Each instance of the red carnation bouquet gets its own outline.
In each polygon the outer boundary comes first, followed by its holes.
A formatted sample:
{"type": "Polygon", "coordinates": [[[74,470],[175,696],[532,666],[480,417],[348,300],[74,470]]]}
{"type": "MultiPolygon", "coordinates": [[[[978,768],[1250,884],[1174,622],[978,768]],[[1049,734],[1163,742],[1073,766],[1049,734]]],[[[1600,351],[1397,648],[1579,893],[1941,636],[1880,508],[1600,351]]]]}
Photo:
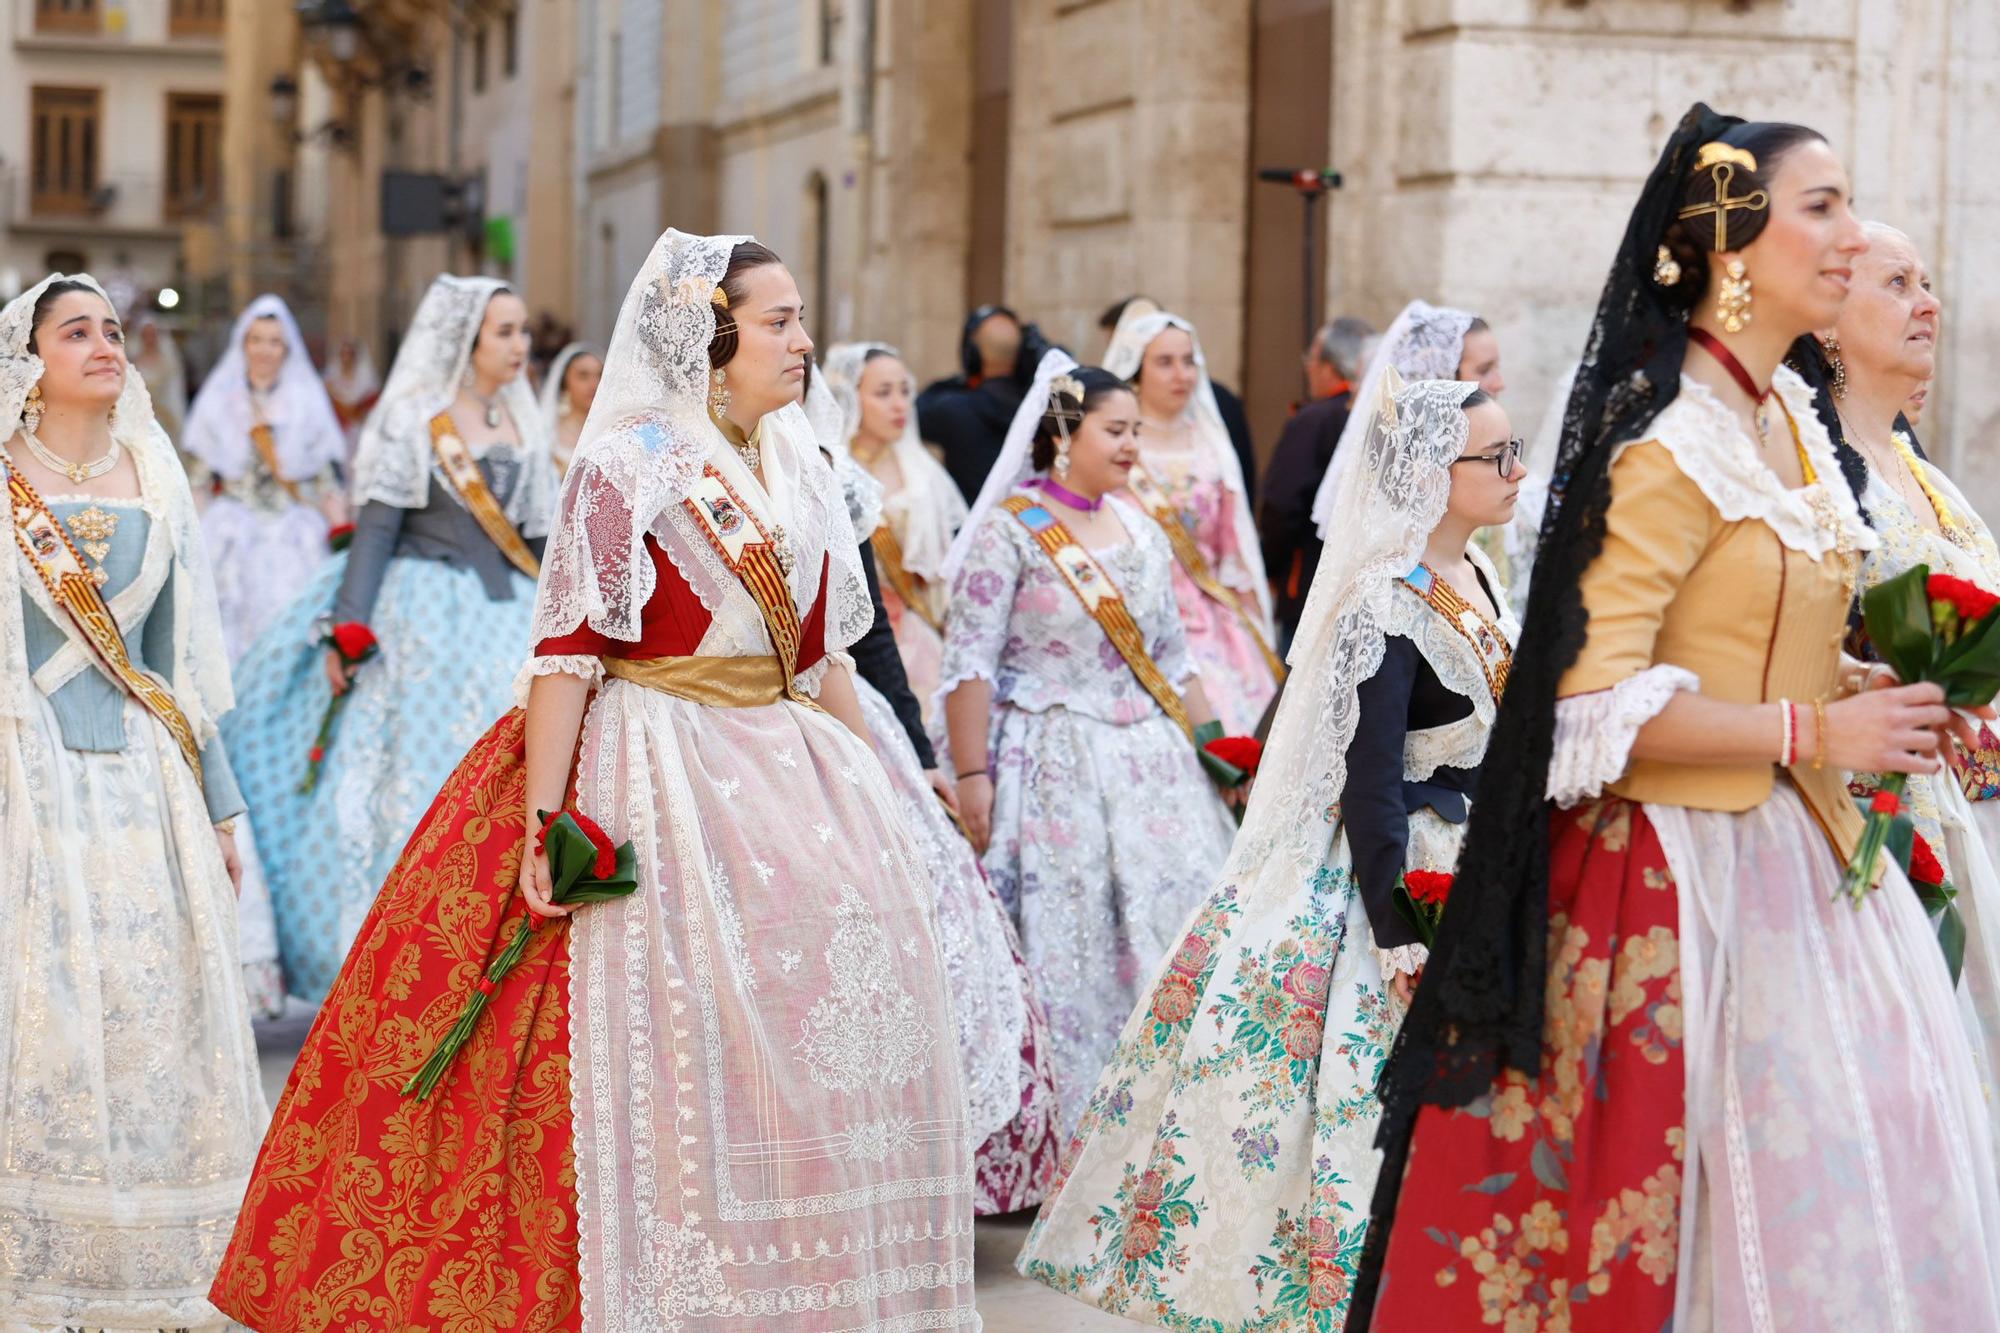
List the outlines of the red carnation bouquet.
{"type": "MultiPolygon", "coordinates": [[[[323,638],[323,645],[336,651],[349,671],[379,652],[379,642],[369,626],[360,622],[343,622],[333,626],[323,638]]],[[[331,696],[309,754],[307,770],[300,789],[301,793],[311,793],[316,787],[327,749],[330,744],[336,717],[348,698],[348,692],[331,696]]]]}
{"type": "MultiPolygon", "coordinates": [[[[1225,736],[1220,721],[1211,721],[1196,729],[1194,735],[1198,758],[1204,770],[1220,789],[1227,790],[1242,787],[1254,777],[1261,760],[1262,744],[1252,736],[1225,736]]],[[[1240,802],[1232,806],[1232,812],[1240,825],[1243,815],[1243,806],[1240,802]]]]}
{"type": "Polygon", "coordinates": [[[1421,941],[1427,949],[1433,945],[1455,878],[1451,873],[1418,869],[1407,871],[1400,877],[1394,890],[1393,901],[1397,909],[1418,933],[1421,941]]]}
{"type": "Polygon", "coordinates": [[[333,526],[329,531],[327,539],[330,551],[337,553],[344,551],[351,545],[355,532],[355,525],[350,521],[333,526]]]}
{"type": "MultiPolygon", "coordinates": [[[[576,811],[536,812],[542,826],[535,843],[549,861],[552,901],[565,906],[607,901],[632,894],[637,888],[634,844],[629,840],[615,845],[597,823],[576,811]]],[[[401,1094],[425,1100],[449,1070],[504,978],[520,963],[540,919],[531,914],[520,921],[511,940],[485,970],[448,1031],[416,1074],[404,1086],[401,1094]]]]}
{"type": "MultiPolygon", "coordinates": [[[[1931,574],[1927,566],[1918,565],[1868,591],[1862,598],[1863,625],[1878,658],[1893,669],[1904,683],[1933,682],[1943,687],[1949,708],[1979,707],[1991,702],[2000,686],[2000,598],[1961,578],[1931,574]]],[[[1902,801],[1908,775],[1892,772],[1878,777],[1860,844],[1843,877],[1841,889],[1856,905],[1876,881],[1880,856],[1896,842],[1914,848],[1902,835],[1907,823],[1902,801]]]]}

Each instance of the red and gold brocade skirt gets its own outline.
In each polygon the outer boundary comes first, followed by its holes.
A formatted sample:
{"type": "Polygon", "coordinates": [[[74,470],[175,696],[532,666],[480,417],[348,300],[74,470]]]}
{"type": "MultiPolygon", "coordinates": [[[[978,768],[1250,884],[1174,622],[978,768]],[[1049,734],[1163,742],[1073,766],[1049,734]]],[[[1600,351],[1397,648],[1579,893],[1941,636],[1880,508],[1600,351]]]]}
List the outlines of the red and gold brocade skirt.
{"type": "Polygon", "coordinates": [[[515,709],[474,746],[444,785],[386,881],[298,1058],[262,1149],[210,1299],[223,1311],[264,1333],[444,1329],[459,1333],[542,1332],[579,1327],[575,1182],[570,1104],[567,923],[544,922],[521,964],[499,988],[456,1066],[427,1101],[403,1097],[400,1090],[449,1028],[479,976],[525,914],[515,895],[524,822],[524,716],[515,709]]]}

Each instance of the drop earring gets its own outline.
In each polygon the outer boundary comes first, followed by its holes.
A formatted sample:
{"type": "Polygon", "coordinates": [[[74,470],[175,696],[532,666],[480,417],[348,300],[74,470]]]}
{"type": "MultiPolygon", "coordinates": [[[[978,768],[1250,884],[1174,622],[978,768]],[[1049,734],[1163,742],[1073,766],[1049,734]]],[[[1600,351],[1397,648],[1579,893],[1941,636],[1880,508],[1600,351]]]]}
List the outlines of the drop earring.
{"type": "Polygon", "coordinates": [[[1836,336],[1830,335],[1823,340],[1823,353],[1828,363],[1830,374],[1830,390],[1835,399],[1844,399],[1847,394],[1847,377],[1840,342],[1836,336]]]}
{"type": "Polygon", "coordinates": [[[710,391],[707,404],[710,415],[719,422],[724,417],[730,402],[730,395],[726,386],[726,372],[722,367],[712,371],[710,391]]]}
{"type": "Polygon", "coordinates": [[[1733,258],[1725,266],[1725,277],[1720,285],[1717,297],[1716,313],[1725,330],[1732,334],[1739,333],[1752,322],[1752,283],[1740,258],[1733,258]]]}
{"type": "Polygon", "coordinates": [[[36,434],[43,415],[44,407],[38,382],[30,387],[22,409],[22,427],[28,435],[36,434]]]}

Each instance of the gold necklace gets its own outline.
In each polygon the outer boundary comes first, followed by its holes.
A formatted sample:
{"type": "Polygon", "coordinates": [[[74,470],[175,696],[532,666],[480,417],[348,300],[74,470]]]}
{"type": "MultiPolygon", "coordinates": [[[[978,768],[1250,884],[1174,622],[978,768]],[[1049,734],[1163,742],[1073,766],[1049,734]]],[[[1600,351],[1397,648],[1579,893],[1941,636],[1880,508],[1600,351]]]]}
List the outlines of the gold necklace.
{"type": "Polygon", "coordinates": [[[80,484],[104,475],[116,467],[122,453],[122,445],[114,438],[106,452],[99,458],[86,463],[72,463],[56,454],[41,443],[34,432],[23,426],[22,433],[32,455],[46,467],[67,476],[72,483],[80,484]]]}

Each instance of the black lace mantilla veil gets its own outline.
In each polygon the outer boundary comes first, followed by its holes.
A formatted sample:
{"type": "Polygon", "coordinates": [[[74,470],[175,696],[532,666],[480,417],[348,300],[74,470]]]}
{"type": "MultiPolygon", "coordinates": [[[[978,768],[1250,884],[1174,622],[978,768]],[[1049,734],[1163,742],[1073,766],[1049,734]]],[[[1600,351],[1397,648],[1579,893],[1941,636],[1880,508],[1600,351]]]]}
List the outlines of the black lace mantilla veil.
{"type": "MultiPolygon", "coordinates": [[[[1746,124],[1697,102],[1680,121],[1641,192],[1610,271],[1566,409],[1522,634],[1487,753],[1506,762],[1511,780],[1483,789],[1474,805],[1448,913],[1381,1080],[1382,1118],[1377,1142],[1384,1156],[1347,1327],[1350,1333],[1368,1329],[1417,1113],[1422,1106],[1462,1107],[1484,1094],[1505,1068],[1539,1074],[1546,966],[1549,815],[1543,792],[1552,750],[1557,686],[1585,643],[1588,618],[1581,601],[1581,577],[1603,548],[1610,497],[1609,464],[1617,444],[1634,439],[1679,393],[1689,314],[1704,285],[1691,279],[1668,291],[1652,281],[1658,251],[1678,213],[1700,148],[1746,124]]],[[[1857,492],[1866,475],[1846,450],[1842,469],[1857,492]]]]}

